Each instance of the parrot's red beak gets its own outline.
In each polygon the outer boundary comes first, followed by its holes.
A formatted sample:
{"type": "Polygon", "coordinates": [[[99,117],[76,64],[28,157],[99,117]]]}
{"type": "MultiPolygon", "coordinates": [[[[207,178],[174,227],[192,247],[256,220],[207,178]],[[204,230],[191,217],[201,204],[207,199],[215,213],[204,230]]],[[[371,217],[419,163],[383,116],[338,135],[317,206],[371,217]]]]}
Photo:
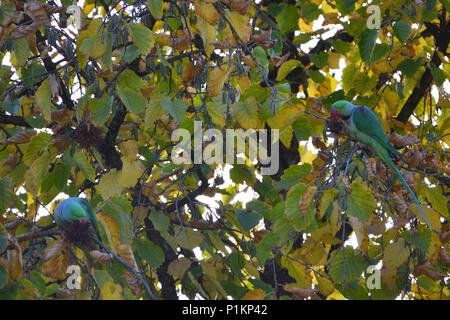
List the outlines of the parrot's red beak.
{"type": "Polygon", "coordinates": [[[338,109],[337,109],[333,107],[333,109],[332,107],[330,111],[331,117],[334,120],[342,118],[340,113],[339,113],[338,109]]]}

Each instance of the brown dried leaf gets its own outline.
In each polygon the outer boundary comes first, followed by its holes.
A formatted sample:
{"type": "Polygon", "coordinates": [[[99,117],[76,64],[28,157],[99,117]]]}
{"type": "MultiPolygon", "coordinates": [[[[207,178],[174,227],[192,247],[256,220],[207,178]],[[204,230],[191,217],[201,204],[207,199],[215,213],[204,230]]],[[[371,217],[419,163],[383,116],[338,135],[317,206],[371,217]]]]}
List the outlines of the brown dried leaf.
{"type": "Polygon", "coordinates": [[[371,224],[367,225],[367,232],[368,234],[372,234],[376,236],[383,234],[385,232],[386,228],[384,221],[378,216],[377,215],[373,215],[371,218],[370,223],[371,224]]]}
{"type": "Polygon", "coordinates": [[[73,296],[74,292],[69,289],[65,287],[61,287],[63,288],[58,288],[58,291],[57,291],[60,296],[65,299],[71,298],[73,296]]]}
{"type": "Polygon", "coordinates": [[[313,146],[317,148],[318,149],[322,150],[326,150],[327,148],[325,144],[322,140],[322,137],[320,135],[316,135],[312,137],[312,142],[313,146]]]}
{"type": "Polygon", "coordinates": [[[55,99],[58,97],[59,93],[59,85],[55,75],[54,74],[50,74],[48,77],[52,94],[52,98],[55,99]]]}
{"type": "Polygon", "coordinates": [[[440,253],[440,257],[442,261],[446,264],[450,266],[450,258],[447,253],[445,248],[443,247],[441,247],[440,253]]]}
{"type": "Polygon", "coordinates": [[[281,57],[277,56],[275,56],[271,58],[273,63],[274,63],[275,67],[279,67],[281,65],[286,61],[287,61],[290,55],[290,52],[288,52],[288,53],[281,57]]]}
{"type": "Polygon", "coordinates": [[[3,141],[0,141],[0,145],[20,144],[27,143],[31,140],[31,138],[37,134],[37,131],[33,129],[29,129],[31,130],[24,130],[17,133],[13,136],[3,141]]]}
{"type": "Polygon", "coordinates": [[[2,166],[14,165],[16,163],[17,159],[17,155],[18,155],[17,151],[15,152],[2,162],[2,166]]]}
{"type": "Polygon", "coordinates": [[[440,280],[448,276],[448,274],[442,273],[431,269],[430,267],[425,264],[421,265],[420,265],[415,268],[413,274],[416,278],[417,277],[423,274],[436,281],[440,280]]]}
{"type": "Polygon", "coordinates": [[[344,183],[345,188],[347,191],[347,192],[351,193],[352,191],[348,177],[344,174],[342,174],[341,177],[343,178],[341,178],[343,185],[344,183]]]}
{"type": "Polygon", "coordinates": [[[308,210],[310,204],[316,192],[316,186],[308,186],[302,194],[299,201],[298,208],[304,218],[308,210]]]}
{"type": "Polygon", "coordinates": [[[377,178],[376,162],[375,158],[367,158],[365,161],[365,163],[368,175],[369,180],[373,181],[378,179],[377,178]]]}
{"type": "Polygon", "coordinates": [[[70,110],[63,108],[64,109],[52,110],[51,112],[51,116],[52,120],[59,122],[64,122],[62,123],[69,121],[72,117],[72,113],[70,110]]]}
{"type": "MultiPolygon", "coordinates": [[[[56,254],[51,257],[43,263],[43,270],[46,274],[55,279],[62,280],[67,277],[67,269],[70,264],[70,259],[69,254],[67,250],[63,248],[56,254]]],[[[47,256],[51,248],[47,248],[43,256],[47,256]]]]}
{"type": "Polygon", "coordinates": [[[402,194],[398,192],[394,192],[392,195],[394,202],[399,212],[403,215],[407,215],[408,211],[408,206],[402,194]]]}
{"type": "Polygon", "coordinates": [[[242,15],[247,15],[248,13],[249,8],[251,4],[251,0],[229,0],[227,1],[222,1],[225,3],[230,7],[230,9],[234,10],[238,12],[242,15]]]}
{"type": "Polygon", "coordinates": [[[40,25],[39,21],[34,21],[30,24],[26,25],[22,25],[17,28],[13,33],[11,36],[11,40],[14,40],[23,38],[29,36],[27,35],[31,35],[40,28],[41,24],[40,25]]]}
{"type": "Polygon", "coordinates": [[[321,300],[317,294],[317,291],[311,288],[305,288],[291,287],[286,284],[283,287],[284,290],[289,292],[293,294],[298,298],[302,299],[311,298],[311,300],[321,300]]]}
{"type": "Polygon", "coordinates": [[[250,40],[256,42],[257,44],[261,44],[267,41],[269,41],[271,40],[272,28],[270,27],[269,29],[265,30],[263,30],[258,34],[251,35],[250,40]]]}
{"type": "Polygon", "coordinates": [[[186,33],[183,37],[170,38],[170,46],[175,49],[182,50],[186,50],[190,48],[190,40],[188,35],[186,33]]]}
{"type": "Polygon", "coordinates": [[[420,142],[420,140],[418,137],[411,133],[409,133],[403,136],[398,134],[394,131],[389,137],[390,142],[398,146],[403,146],[414,145],[420,142]]]}
{"type": "Polygon", "coordinates": [[[60,241],[56,241],[49,247],[47,247],[44,253],[43,261],[45,262],[57,255],[63,249],[66,244],[64,240],[58,240],[60,241]]]}
{"type": "Polygon", "coordinates": [[[103,252],[96,250],[91,250],[90,253],[93,258],[97,261],[103,264],[109,263],[113,259],[113,255],[109,253],[103,252]]]}
{"type": "Polygon", "coordinates": [[[215,49],[219,49],[223,50],[231,48],[234,45],[232,41],[226,40],[221,41],[215,40],[209,43],[215,47],[215,49]]]}

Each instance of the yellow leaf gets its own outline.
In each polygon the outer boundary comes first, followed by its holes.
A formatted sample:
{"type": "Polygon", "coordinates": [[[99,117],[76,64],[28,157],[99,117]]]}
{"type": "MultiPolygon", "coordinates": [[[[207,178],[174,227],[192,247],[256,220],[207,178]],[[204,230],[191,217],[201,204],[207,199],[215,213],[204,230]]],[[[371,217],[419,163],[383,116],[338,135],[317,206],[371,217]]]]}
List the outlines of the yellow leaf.
{"type": "MultiPolygon", "coordinates": [[[[441,226],[440,215],[432,208],[428,208],[430,207],[423,206],[423,210],[424,210],[430,223],[432,229],[439,232],[441,230],[441,226]]],[[[409,210],[421,221],[425,223],[426,223],[425,217],[423,216],[422,212],[418,206],[416,205],[418,204],[414,204],[410,206],[409,205],[409,210]]]]}
{"type": "Polygon", "coordinates": [[[178,244],[182,247],[191,250],[200,245],[204,240],[202,233],[193,230],[185,227],[178,237],[179,241],[178,244]]]}
{"type": "Polygon", "coordinates": [[[243,300],[262,300],[266,294],[264,290],[260,289],[255,289],[257,290],[250,291],[246,293],[242,299],[243,300]]]}
{"type": "Polygon", "coordinates": [[[427,254],[427,259],[432,265],[436,265],[437,262],[440,254],[440,250],[442,245],[439,235],[435,232],[432,232],[432,237],[430,245],[427,254]]]}
{"type": "Polygon", "coordinates": [[[221,91],[223,87],[224,83],[228,78],[228,74],[230,73],[230,69],[222,69],[218,67],[216,67],[210,72],[209,76],[208,95],[211,96],[217,96],[221,91]]]}
{"type": "Polygon", "coordinates": [[[327,62],[328,66],[332,69],[339,69],[339,64],[341,57],[342,56],[338,53],[334,52],[329,52],[328,54],[328,58],[327,62]]]}
{"type": "Polygon", "coordinates": [[[119,181],[119,185],[124,188],[131,187],[133,187],[137,182],[143,173],[145,169],[145,166],[140,162],[142,161],[138,160],[131,161],[127,158],[123,158],[123,165],[120,176],[119,181]]]}
{"type": "Polygon", "coordinates": [[[137,158],[136,157],[138,152],[138,146],[135,140],[128,140],[126,141],[121,143],[120,146],[121,151],[124,157],[129,158],[133,160],[137,158]]]}
{"type": "MultiPolygon", "coordinates": [[[[229,20],[237,33],[240,39],[245,43],[249,41],[251,33],[251,28],[249,24],[249,20],[250,18],[251,17],[242,15],[239,12],[233,11],[229,13],[229,20]]],[[[235,39],[233,34],[228,24],[225,30],[225,33],[228,40],[235,42],[235,39]]]]}
{"type": "Polygon", "coordinates": [[[234,116],[238,121],[240,126],[245,129],[252,129],[250,128],[256,129],[262,127],[262,122],[259,117],[259,112],[256,100],[255,98],[251,96],[245,101],[239,101],[233,104],[232,111],[234,116]]]}
{"type": "Polygon", "coordinates": [[[205,2],[205,1],[200,2],[199,0],[196,0],[194,4],[195,8],[195,13],[200,17],[205,20],[211,25],[215,27],[220,17],[220,15],[215,8],[213,4],[205,2]]]}
{"type": "Polygon", "coordinates": [[[101,295],[104,301],[105,300],[124,300],[124,299],[122,295],[122,288],[119,284],[115,284],[112,282],[106,282],[101,290],[101,295]]]}
{"type": "Polygon", "coordinates": [[[318,275],[315,273],[314,272],[314,276],[318,284],[318,288],[321,294],[322,294],[327,297],[331,295],[335,290],[335,288],[333,282],[327,278],[323,276],[318,275]]]}
{"type": "Polygon", "coordinates": [[[121,234],[119,225],[118,224],[112,217],[105,214],[101,212],[100,211],[97,215],[98,220],[104,228],[106,234],[109,242],[115,252],[118,252],[119,250],[121,234]]]}
{"type": "Polygon", "coordinates": [[[297,67],[302,66],[302,64],[299,60],[293,59],[292,59],[283,63],[278,70],[276,81],[280,81],[284,79],[293,69],[297,67]]]}
{"type": "Polygon", "coordinates": [[[216,39],[216,27],[211,25],[206,22],[206,20],[201,17],[198,17],[198,25],[203,42],[205,51],[208,57],[209,56],[213,53],[214,49],[214,45],[210,44],[216,39]]]}
{"type": "Polygon", "coordinates": [[[241,92],[243,92],[249,89],[251,85],[251,83],[249,77],[247,75],[243,75],[243,76],[239,78],[238,83],[239,86],[241,90],[241,92]]]}
{"type": "Polygon", "coordinates": [[[174,260],[169,264],[168,269],[168,273],[175,278],[182,279],[186,271],[190,268],[191,264],[191,261],[187,258],[183,257],[177,260],[174,260]]]}
{"type": "Polygon", "coordinates": [[[68,276],[67,269],[70,264],[70,259],[68,251],[66,248],[63,248],[53,255],[49,254],[54,250],[55,250],[55,246],[59,246],[59,242],[50,247],[47,247],[44,253],[44,257],[49,257],[49,259],[43,263],[43,269],[44,273],[55,279],[61,280],[66,278],[68,276]]]}
{"type": "Polygon", "coordinates": [[[397,242],[390,244],[385,248],[383,262],[383,267],[390,269],[394,269],[406,262],[410,254],[410,252],[403,239],[399,239],[397,242]]]}
{"type": "Polygon", "coordinates": [[[36,103],[39,107],[42,114],[42,115],[47,122],[51,122],[51,97],[52,93],[50,83],[48,79],[45,79],[37,90],[35,95],[36,103]]]}
{"type": "Polygon", "coordinates": [[[97,191],[99,192],[103,199],[107,199],[111,197],[118,196],[122,193],[122,189],[119,185],[119,181],[121,174],[121,172],[117,172],[116,169],[110,169],[112,170],[105,174],[101,178],[99,183],[97,187],[97,191]]]}
{"type": "Polygon", "coordinates": [[[288,148],[290,148],[291,142],[293,135],[293,130],[291,125],[285,127],[282,129],[281,129],[279,138],[280,140],[283,144],[285,146],[288,148]]]}
{"type": "Polygon", "coordinates": [[[302,18],[299,18],[298,23],[299,28],[300,32],[307,33],[312,32],[312,30],[313,24],[311,23],[309,24],[305,22],[302,18]]]}
{"type": "Polygon", "coordinates": [[[267,121],[271,128],[274,129],[283,129],[292,124],[299,116],[303,114],[303,110],[301,109],[300,105],[297,105],[293,106],[289,106],[281,109],[271,118],[267,121]]]}
{"type": "Polygon", "coordinates": [[[217,105],[212,102],[208,102],[206,106],[207,108],[208,114],[210,115],[213,122],[215,124],[219,127],[224,127],[225,125],[225,118],[226,106],[225,104],[217,105]]]}

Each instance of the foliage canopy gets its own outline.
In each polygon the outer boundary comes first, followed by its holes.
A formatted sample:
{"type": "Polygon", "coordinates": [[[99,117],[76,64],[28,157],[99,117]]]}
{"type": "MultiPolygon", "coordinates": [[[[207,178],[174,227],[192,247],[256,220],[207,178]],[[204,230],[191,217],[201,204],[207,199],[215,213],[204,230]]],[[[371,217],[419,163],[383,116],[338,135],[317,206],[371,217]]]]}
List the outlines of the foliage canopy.
{"type": "Polygon", "coordinates": [[[392,299],[400,296],[407,299],[449,299],[449,234],[448,213],[450,124],[448,90],[449,1],[373,0],[380,12],[380,27],[368,28],[371,17],[366,1],[352,0],[273,1],[155,0],[85,0],[74,5],[70,2],[5,0],[0,3],[0,218],[0,298],[5,299],[176,299],[180,297],[215,299],[392,299]],[[280,129],[280,169],[272,176],[260,176],[261,163],[249,161],[227,167],[214,164],[175,164],[170,160],[175,143],[170,135],[179,127],[193,133],[196,119],[206,128],[280,129]],[[371,152],[348,138],[340,123],[331,122],[327,117],[332,102],[343,99],[372,108],[404,158],[397,164],[421,201],[433,227],[430,231],[406,190],[371,152]],[[98,212],[103,248],[91,253],[96,262],[89,265],[82,250],[62,240],[50,214],[61,197],[86,197],[98,212]],[[81,265],[81,288],[74,293],[66,287],[68,265],[81,265]],[[370,289],[366,282],[370,265],[381,265],[380,287],[370,289]]]}

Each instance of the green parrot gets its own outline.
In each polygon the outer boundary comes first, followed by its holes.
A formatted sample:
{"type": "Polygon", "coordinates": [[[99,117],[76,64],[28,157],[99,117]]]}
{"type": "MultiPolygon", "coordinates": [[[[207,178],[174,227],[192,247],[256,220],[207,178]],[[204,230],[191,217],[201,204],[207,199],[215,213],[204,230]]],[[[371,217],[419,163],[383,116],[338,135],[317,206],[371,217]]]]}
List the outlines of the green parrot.
{"type": "Polygon", "coordinates": [[[95,247],[95,243],[92,239],[93,236],[97,236],[100,241],[99,228],[95,212],[90,204],[86,199],[74,197],[73,198],[69,198],[62,201],[57,205],[54,211],[54,217],[57,225],[62,232],[62,236],[76,245],[81,248],[93,249],[95,247]]]}
{"type": "Polygon", "coordinates": [[[398,157],[401,158],[400,154],[392,145],[389,141],[378,118],[371,109],[365,106],[356,106],[350,102],[342,100],[332,103],[331,114],[332,119],[340,118],[348,124],[348,130],[350,135],[366,145],[388,165],[397,175],[410,193],[420,209],[430,229],[432,228],[422,206],[416,196],[392,161],[390,154],[393,154],[398,157]]]}

